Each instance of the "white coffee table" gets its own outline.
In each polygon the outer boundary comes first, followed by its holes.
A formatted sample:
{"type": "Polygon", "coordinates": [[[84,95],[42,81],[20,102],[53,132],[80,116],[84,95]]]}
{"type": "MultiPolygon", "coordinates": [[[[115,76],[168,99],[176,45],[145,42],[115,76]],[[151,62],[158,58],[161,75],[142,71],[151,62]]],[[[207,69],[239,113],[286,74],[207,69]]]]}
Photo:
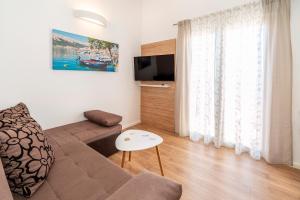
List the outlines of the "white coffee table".
{"type": "Polygon", "coordinates": [[[158,146],[159,145],[163,142],[163,138],[153,133],[147,131],[139,130],[127,130],[119,135],[117,138],[115,143],[118,150],[123,151],[121,167],[123,168],[125,162],[126,152],[129,152],[129,161],[131,161],[131,152],[134,151],[138,151],[147,149],[155,147],[158,159],[161,175],[164,176],[164,174],[160,157],[158,146]]]}

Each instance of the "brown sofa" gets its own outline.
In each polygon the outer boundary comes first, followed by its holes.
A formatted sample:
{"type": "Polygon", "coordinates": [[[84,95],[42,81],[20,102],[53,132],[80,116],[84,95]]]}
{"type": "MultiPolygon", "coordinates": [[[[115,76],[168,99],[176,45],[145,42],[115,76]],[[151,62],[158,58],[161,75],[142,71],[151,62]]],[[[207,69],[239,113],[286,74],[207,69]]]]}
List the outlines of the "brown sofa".
{"type": "Polygon", "coordinates": [[[61,134],[67,135],[71,135],[75,137],[103,155],[107,157],[117,152],[118,151],[115,146],[115,141],[118,136],[121,132],[123,127],[119,124],[109,127],[101,126],[87,120],[88,121],[84,121],[66,125],[59,127],[47,130],[46,133],[47,134],[58,132],[61,134]]]}
{"type": "MultiPolygon", "coordinates": [[[[161,177],[148,172],[145,172],[137,176],[133,176],[126,172],[99,153],[87,145],[105,138],[115,135],[116,132],[121,131],[121,125],[111,128],[104,128],[88,121],[85,121],[44,131],[48,138],[49,142],[53,147],[55,151],[55,162],[52,167],[48,177],[44,184],[39,189],[29,200],[122,200],[177,200],[181,198],[182,189],[180,185],[166,178],[161,177]]],[[[3,200],[22,200],[26,199],[16,194],[11,194],[7,186],[7,182],[0,162],[0,199],[3,200]]]]}

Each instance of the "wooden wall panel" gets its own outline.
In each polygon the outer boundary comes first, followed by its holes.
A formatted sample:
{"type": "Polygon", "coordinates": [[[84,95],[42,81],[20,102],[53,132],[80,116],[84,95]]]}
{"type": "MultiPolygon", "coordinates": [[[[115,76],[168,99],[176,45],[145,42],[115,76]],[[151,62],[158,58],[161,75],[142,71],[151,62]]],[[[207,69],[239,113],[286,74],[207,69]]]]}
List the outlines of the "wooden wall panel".
{"type": "Polygon", "coordinates": [[[176,52],[176,40],[174,39],[170,39],[172,40],[167,40],[153,43],[147,44],[145,44],[141,46],[141,50],[142,56],[162,55],[171,54],[175,54],[176,52]]]}
{"type": "MultiPolygon", "coordinates": [[[[171,86],[168,88],[163,88],[141,87],[141,119],[142,123],[159,129],[166,130],[171,132],[175,132],[175,121],[174,117],[175,97],[175,82],[167,82],[171,86]]],[[[173,40],[169,40],[147,44],[142,45],[141,48],[142,56],[160,55],[171,54],[176,54],[176,39],[171,39],[173,40]]],[[[155,82],[147,81],[142,84],[159,84],[159,82],[155,82]]]]}

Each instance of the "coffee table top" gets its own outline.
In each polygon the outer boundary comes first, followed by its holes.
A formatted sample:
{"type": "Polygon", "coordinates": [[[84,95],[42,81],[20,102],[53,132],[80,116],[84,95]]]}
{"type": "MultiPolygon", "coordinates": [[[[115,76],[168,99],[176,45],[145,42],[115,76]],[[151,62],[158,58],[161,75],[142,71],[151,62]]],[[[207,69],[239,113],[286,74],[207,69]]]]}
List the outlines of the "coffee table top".
{"type": "Polygon", "coordinates": [[[153,133],[147,131],[139,130],[127,130],[119,135],[115,142],[116,146],[117,149],[121,151],[137,151],[146,149],[151,148],[157,146],[163,142],[163,138],[153,133]]]}

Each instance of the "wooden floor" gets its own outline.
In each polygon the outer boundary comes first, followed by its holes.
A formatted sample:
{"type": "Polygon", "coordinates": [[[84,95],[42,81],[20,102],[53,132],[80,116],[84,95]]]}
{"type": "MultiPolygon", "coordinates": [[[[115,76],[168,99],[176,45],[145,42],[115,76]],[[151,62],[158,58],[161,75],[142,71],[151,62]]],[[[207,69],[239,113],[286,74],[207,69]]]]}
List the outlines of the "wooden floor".
{"type": "MultiPolygon", "coordinates": [[[[286,166],[272,166],[263,161],[256,161],[252,159],[246,154],[240,156],[236,156],[233,150],[225,148],[217,149],[212,146],[205,145],[200,142],[196,143],[184,138],[177,137],[168,132],[152,129],[146,126],[138,125],[134,129],[141,129],[151,131],[158,134],[164,138],[164,143],[159,147],[163,166],[166,177],[174,180],[183,185],[183,193],[182,200],[257,200],[264,199],[277,200],[300,199],[300,171],[286,166]]],[[[131,173],[136,174],[144,170],[148,170],[160,174],[159,167],[156,155],[155,149],[148,150],[132,153],[132,161],[128,163],[128,157],[124,168],[131,173]]],[[[121,164],[122,153],[120,152],[110,157],[113,162],[119,165],[121,164]]]]}

